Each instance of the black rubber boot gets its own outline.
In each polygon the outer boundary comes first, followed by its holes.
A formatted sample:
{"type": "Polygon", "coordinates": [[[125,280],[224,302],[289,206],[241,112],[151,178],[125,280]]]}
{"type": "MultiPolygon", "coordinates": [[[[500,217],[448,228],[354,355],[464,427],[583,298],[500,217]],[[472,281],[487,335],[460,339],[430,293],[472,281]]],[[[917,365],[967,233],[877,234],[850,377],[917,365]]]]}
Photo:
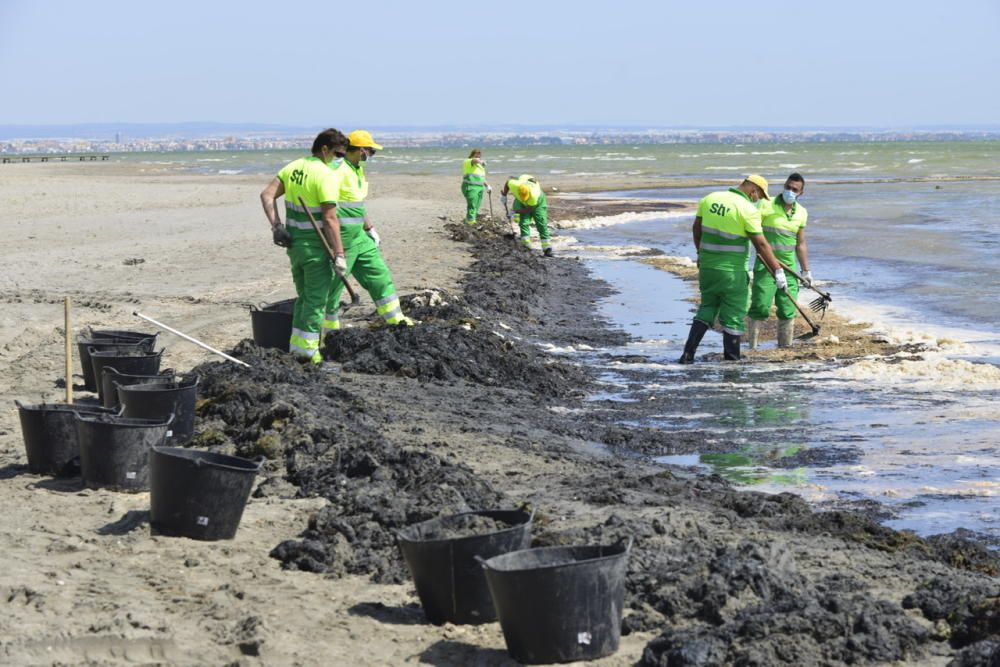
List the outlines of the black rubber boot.
{"type": "Polygon", "coordinates": [[[709,328],[708,324],[695,319],[691,326],[688,338],[683,352],[678,362],[682,364],[692,364],[694,361],[694,355],[703,337],[709,328]]]}
{"type": "Polygon", "coordinates": [[[741,336],[727,333],[723,333],[724,359],[730,361],[737,361],[741,359],[740,352],[741,336]]]}
{"type": "Polygon", "coordinates": [[[545,257],[553,257],[553,252],[551,247],[548,247],[544,249],[543,254],[545,257]]]}

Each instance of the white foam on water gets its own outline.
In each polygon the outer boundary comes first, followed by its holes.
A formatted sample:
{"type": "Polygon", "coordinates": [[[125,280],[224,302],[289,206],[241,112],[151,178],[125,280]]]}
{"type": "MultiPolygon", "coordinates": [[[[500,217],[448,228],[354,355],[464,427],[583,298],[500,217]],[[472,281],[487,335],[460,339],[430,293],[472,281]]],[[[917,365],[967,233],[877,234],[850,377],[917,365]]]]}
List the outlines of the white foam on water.
{"type": "Polygon", "coordinates": [[[868,385],[876,385],[920,391],[939,392],[943,391],[966,392],[1000,390],[1000,368],[987,363],[976,363],[960,359],[951,359],[939,352],[927,352],[916,356],[905,354],[893,355],[887,358],[865,359],[817,376],[835,379],[861,381],[868,385]]]}
{"type": "Polygon", "coordinates": [[[554,226],[559,229],[594,229],[642,221],[668,218],[691,217],[691,211],[645,211],[643,212],[629,212],[608,216],[601,216],[572,220],[557,221],[554,226]]]}
{"type": "Polygon", "coordinates": [[[240,169],[221,169],[216,172],[222,175],[234,175],[239,174],[244,172],[240,169]]]}
{"type": "Polygon", "coordinates": [[[910,159],[906,162],[909,164],[916,164],[921,163],[925,161],[924,159],[914,158],[915,159],[910,159]]]}

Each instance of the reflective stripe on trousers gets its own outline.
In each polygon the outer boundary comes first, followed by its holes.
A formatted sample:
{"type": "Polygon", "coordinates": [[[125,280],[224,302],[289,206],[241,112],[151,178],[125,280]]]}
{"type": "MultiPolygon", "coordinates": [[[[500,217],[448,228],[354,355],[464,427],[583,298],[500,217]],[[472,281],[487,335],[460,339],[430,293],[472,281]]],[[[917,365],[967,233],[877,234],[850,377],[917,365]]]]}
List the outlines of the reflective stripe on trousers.
{"type": "Polygon", "coordinates": [[[707,243],[701,243],[699,248],[713,251],[745,253],[747,250],[746,246],[735,246],[707,243]]]}
{"type": "Polygon", "coordinates": [[[401,322],[405,319],[403,315],[397,293],[392,294],[377,301],[376,300],[377,312],[388,324],[397,324],[401,322]]]}
{"type": "Polygon", "coordinates": [[[340,319],[339,312],[327,312],[322,323],[322,328],[324,333],[330,330],[340,330],[340,319]]]}
{"type": "Polygon", "coordinates": [[[318,333],[304,331],[293,327],[289,344],[289,352],[301,357],[307,358],[316,363],[322,360],[319,350],[320,334],[318,333]]]}

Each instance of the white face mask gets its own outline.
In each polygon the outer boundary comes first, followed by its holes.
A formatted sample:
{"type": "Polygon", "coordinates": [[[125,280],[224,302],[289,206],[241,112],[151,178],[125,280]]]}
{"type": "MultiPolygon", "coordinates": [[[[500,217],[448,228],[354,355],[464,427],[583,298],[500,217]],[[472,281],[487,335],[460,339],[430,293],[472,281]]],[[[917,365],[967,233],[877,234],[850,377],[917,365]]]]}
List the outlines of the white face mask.
{"type": "Polygon", "coordinates": [[[797,196],[795,192],[789,189],[785,189],[782,194],[783,201],[787,204],[791,205],[795,203],[797,199],[797,196]]]}

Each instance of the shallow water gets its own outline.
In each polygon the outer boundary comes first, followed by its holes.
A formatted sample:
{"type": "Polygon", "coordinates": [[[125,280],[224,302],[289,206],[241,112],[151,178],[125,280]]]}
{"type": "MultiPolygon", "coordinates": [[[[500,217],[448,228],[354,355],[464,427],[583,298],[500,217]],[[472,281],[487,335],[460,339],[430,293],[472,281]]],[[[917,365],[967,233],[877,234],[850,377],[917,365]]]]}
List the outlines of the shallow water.
{"type": "MultiPolygon", "coordinates": [[[[1000,541],[1000,402],[1000,298],[998,267],[987,265],[988,247],[969,248],[964,258],[983,267],[973,291],[959,251],[948,239],[962,240],[961,232],[940,237],[942,252],[925,253],[926,235],[914,234],[910,226],[928,225],[933,209],[962,219],[949,229],[970,229],[974,239],[986,220],[973,214],[980,202],[997,199],[1000,185],[964,184],[938,191],[881,185],[812,187],[810,243],[814,274],[826,279],[839,314],[864,319],[899,339],[916,338],[936,347],[921,359],[867,360],[852,364],[825,362],[738,365],[707,362],[684,367],[674,363],[683,346],[694,305],[686,300],[695,288],[672,275],[626,258],[589,260],[596,274],[619,291],[602,303],[602,312],[639,339],[612,353],[647,356],[649,363],[621,364],[590,356],[588,363],[601,365],[606,380],[615,383],[604,396],[632,402],[671,399],[659,412],[651,413],[641,425],[667,429],[700,429],[739,445],[736,452],[663,457],[664,464],[695,465],[720,473],[734,482],[767,491],[791,490],[813,501],[879,500],[895,514],[886,524],[930,535],[968,527],[1000,541]],[[894,196],[910,210],[891,219],[885,212],[901,205],[866,204],[894,196]],[[811,465],[786,465],[805,456],[811,465]],[[638,381],[630,369],[651,373],[638,381]]],[[[673,217],[572,232],[582,245],[646,245],[673,255],[691,256],[690,219],[673,217]]],[[[706,191],[636,192],[637,196],[695,199],[706,191]]],[[[698,353],[721,352],[721,337],[709,332],[698,353]]]]}

